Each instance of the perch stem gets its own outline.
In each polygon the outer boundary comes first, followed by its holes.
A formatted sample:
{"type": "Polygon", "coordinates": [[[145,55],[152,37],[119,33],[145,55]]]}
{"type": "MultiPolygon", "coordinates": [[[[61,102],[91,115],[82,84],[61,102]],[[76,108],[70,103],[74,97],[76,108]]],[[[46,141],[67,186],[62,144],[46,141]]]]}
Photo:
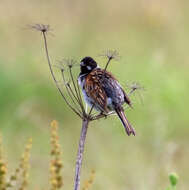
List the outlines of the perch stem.
{"type": "Polygon", "coordinates": [[[88,118],[84,118],[82,122],[82,127],[80,137],[78,148],[76,163],[75,172],[74,189],[75,190],[79,190],[80,188],[80,179],[81,171],[83,156],[84,148],[86,137],[88,127],[89,123],[89,119],[88,118]]]}
{"type": "Polygon", "coordinates": [[[64,85],[66,88],[67,92],[75,107],[80,114],[81,116],[82,114],[82,113],[78,107],[78,104],[74,101],[77,101],[78,103],[78,101],[69,84],[68,82],[67,84],[64,76],[64,72],[61,70],[62,77],[64,85]]]}
{"type": "Polygon", "coordinates": [[[76,88],[75,80],[74,80],[71,68],[69,68],[69,70],[71,78],[74,88],[78,101],[79,100],[78,104],[79,103],[83,113],[85,113],[85,108],[84,110],[83,102],[80,98],[78,90],[80,90],[76,88]]]}
{"type": "Polygon", "coordinates": [[[82,117],[78,111],[68,102],[61,89],[60,88],[56,79],[53,71],[52,68],[49,55],[47,43],[46,34],[45,32],[42,32],[44,40],[45,50],[46,55],[50,71],[56,86],[60,93],[63,98],[67,104],[70,108],[71,109],[81,118],[82,118],[82,117]]]}
{"type": "Polygon", "coordinates": [[[109,64],[112,59],[112,58],[111,56],[108,60],[104,69],[104,73],[105,73],[107,68],[109,64]]]}

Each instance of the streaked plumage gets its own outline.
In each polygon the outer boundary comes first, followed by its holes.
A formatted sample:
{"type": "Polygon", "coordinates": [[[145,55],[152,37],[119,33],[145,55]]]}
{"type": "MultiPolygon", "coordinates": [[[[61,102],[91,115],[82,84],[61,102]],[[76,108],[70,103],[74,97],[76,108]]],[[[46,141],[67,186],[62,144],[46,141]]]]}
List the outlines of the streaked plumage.
{"type": "Polygon", "coordinates": [[[93,107],[100,112],[107,113],[111,111],[115,111],[119,117],[123,124],[128,135],[132,134],[135,135],[135,131],[134,130],[129,123],[124,113],[122,106],[125,102],[130,106],[131,106],[131,102],[119,83],[118,82],[113,76],[110,72],[105,71],[97,66],[97,63],[90,57],[86,57],[81,61],[80,65],[81,67],[81,72],[78,79],[84,96],[85,101],[91,106],[95,106],[93,107]]]}

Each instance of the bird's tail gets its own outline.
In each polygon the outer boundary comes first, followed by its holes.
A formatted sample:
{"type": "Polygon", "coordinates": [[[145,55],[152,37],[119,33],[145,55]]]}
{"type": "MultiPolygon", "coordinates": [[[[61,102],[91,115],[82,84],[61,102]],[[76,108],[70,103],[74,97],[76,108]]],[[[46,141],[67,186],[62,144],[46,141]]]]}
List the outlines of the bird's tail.
{"type": "Polygon", "coordinates": [[[124,112],[123,108],[119,108],[115,109],[116,112],[125,128],[125,130],[128,135],[129,137],[131,133],[132,134],[135,136],[135,131],[130,124],[125,115],[124,112]]]}

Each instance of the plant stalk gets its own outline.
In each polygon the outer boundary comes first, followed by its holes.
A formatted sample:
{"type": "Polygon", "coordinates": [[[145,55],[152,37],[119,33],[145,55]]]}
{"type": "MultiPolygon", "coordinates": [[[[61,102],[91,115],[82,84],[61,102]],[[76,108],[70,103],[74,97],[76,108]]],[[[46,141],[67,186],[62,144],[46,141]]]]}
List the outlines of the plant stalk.
{"type": "Polygon", "coordinates": [[[78,148],[76,163],[75,172],[74,189],[75,190],[79,190],[80,188],[80,179],[81,171],[83,156],[84,148],[86,137],[88,127],[89,123],[89,119],[88,118],[84,118],[82,122],[82,127],[80,137],[78,148]]]}
{"type": "Polygon", "coordinates": [[[70,108],[70,109],[76,113],[81,119],[82,117],[78,111],[74,108],[66,98],[61,89],[60,88],[60,87],[57,81],[54,73],[52,67],[49,54],[48,49],[47,42],[46,33],[44,32],[42,32],[44,41],[45,51],[47,60],[51,74],[57,88],[63,98],[66,103],[70,108]]]}

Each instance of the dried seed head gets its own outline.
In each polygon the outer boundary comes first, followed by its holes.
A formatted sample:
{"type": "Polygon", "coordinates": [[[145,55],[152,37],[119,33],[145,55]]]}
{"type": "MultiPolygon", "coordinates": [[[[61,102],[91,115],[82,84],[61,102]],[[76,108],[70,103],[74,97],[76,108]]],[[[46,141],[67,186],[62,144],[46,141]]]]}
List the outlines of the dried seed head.
{"type": "Polygon", "coordinates": [[[111,60],[114,59],[115,60],[119,60],[120,58],[120,57],[119,53],[115,50],[108,50],[104,51],[101,55],[100,53],[100,56],[105,57],[111,60]]]}
{"type": "Polygon", "coordinates": [[[89,179],[87,179],[84,183],[84,187],[83,185],[82,190],[89,190],[94,181],[95,173],[95,172],[96,171],[92,170],[90,175],[89,179]]]}
{"type": "Polygon", "coordinates": [[[73,59],[63,59],[62,62],[64,64],[68,67],[71,68],[76,65],[77,61],[73,59]]]}
{"type": "Polygon", "coordinates": [[[138,82],[134,82],[129,85],[128,86],[132,91],[139,90],[144,90],[144,86],[143,88],[138,82]]]}
{"type": "Polygon", "coordinates": [[[50,27],[50,25],[40,24],[36,24],[34,25],[30,25],[29,27],[35,30],[40,31],[43,33],[46,33],[51,30],[50,27]]]}
{"type": "Polygon", "coordinates": [[[65,70],[64,66],[61,61],[58,61],[58,63],[54,65],[53,66],[59,69],[60,69],[61,72],[64,72],[65,70]]]}

